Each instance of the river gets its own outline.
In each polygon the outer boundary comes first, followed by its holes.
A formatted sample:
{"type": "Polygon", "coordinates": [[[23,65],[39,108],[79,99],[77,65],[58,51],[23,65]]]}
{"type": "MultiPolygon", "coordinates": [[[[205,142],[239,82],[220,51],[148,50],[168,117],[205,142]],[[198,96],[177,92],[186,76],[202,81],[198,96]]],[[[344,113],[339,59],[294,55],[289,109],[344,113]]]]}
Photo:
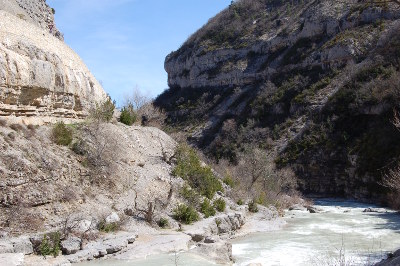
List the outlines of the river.
{"type": "MultiPolygon", "coordinates": [[[[367,207],[378,208],[369,204],[364,204],[352,201],[325,199],[315,201],[315,206],[320,209],[320,213],[310,213],[306,211],[287,211],[284,218],[288,224],[281,230],[272,232],[252,234],[233,240],[233,255],[236,266],[247,265],[251,263],[258,263],[262,265],[285,265],[296,266],[305,265],[309,266],[338,265],[370,265],[381,260],[389,252],[400,248],[400,215],[396,212],[387,209],[379,208],[379,212],[363,212],[367,207]]],[[[174,254],[153,256],[145,260],[125,261],[103,261],[79,264],[83,266],[106,265],[124,266],[137,265],[149,266],[154,265],[175,265],[175,258],[179,259],[177,265],[215,265],[203,259],[187,253],[182,253],[175,256],[174,254]]]]}
{"type": "Polygon", "coordinates": [[[288,211],[285,218],[288,224],[283,230],[262,234],[253,234],[234,241],[233,252],[237,265],[246,265],[250,263],[259,263],[266,265],[369,265],[380,260],[387,253],[400,247],[400,215],[393,211],[380,209],[384,213],[362,212],[367,208],[372,206],[351,201],[327,200],[316,200],[315,204],[317,208],[321,209],[321,213],[310,213],[306,211],[288,211]]]}

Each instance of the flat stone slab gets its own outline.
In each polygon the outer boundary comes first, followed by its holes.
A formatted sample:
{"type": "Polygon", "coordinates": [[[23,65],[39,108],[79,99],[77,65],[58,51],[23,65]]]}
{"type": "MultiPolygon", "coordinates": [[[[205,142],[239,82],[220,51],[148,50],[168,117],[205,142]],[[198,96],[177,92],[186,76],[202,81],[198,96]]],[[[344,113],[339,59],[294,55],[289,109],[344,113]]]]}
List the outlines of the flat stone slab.
{"type": "Polygon", "coordinates": [[[22,253],[2,253],[4,254],[0,254],[0,265],[9,266],[20,266],[24,265],[24,254],[22,253]]]}
{"type": "Polygon", "coordinates": [[[150,255],[163,254],[172,252],[187,251],[189,248],[189,244],[191,240],[191,236],[183,233],[173,232],[167,232],[169,233],[158,235],[139,235],[135,242],[127,247],[127,249],[115,255],[113,258],[125,260],[143,258],[150,255]]]}

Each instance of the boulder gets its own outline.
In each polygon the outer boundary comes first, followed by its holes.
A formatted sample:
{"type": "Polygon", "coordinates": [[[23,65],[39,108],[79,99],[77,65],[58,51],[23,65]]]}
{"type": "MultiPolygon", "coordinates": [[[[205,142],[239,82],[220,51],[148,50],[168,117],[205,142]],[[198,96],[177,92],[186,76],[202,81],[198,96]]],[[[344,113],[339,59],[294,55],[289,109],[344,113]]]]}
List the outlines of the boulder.
{"type": "Polygon", "coordinates": [[[29,239],[32,244],[34,250],[37,251],[43,239],[43,235],[33,235],[35,236],[31,236],[29,239]]]}
{"type": "Polygon", "coordinates": [[[90,230],[92,226],[92,221],[88,220],[81,220],[72,228],[72,232],[75,233],[84,233],[90,230]]]}
{"type": "Polygon", "coordinates": [[[67,239],[62,241],[61,242],[61,249],[63,253],[67,255],[74,254],[80,250],[82,242],[80,238],[76,237],[71,237],[67,239]]]}
{"type": "Polygon", "coordinates": [[[212,243],[216,243],[216,242],[220,241],[220,240],[218,236],[208,236],[204,239],[204,243],[208,244],[212,243]]]}
{"type": "Polygon", "coordinates": [[[370,212],[373,213],[385,213],[386,211],[385,209],[377,208],[372,208],[370,207],[363,210],[364,213],[370,212]]]}
{"type": "Polygon", "coordinates": [[[299,204],[294,204],[296,205],[291,205],[293,206],[289,207],[289,211],[295,211],[293,210],[298,211],[306,211],[307,209],[303,206],[299,204]]]}
{"type": "Polygon", "coordinates": [[[217,218],[216,217],[215,222],[218,228],[218,234],[222,234],[229,233],[232,229],[231,225],[227,222],[227,220],[222,217],[221,218],[217,218]]]}
{"type": "Polygon", "coordinates": [[[198,234],[188,234],[193,238],[191,239],[195,242],[199,242],[203,241],[204,237],[205,239],[204,235],[198,234]]]}
{"type": "Polygon", "coordinates": [[[0,254],[0,265],[9,266],[20,266],[24,265],[24,254],[22,253],[3,253],[5,254],[0,254]]]}
{"type": "Polygon", "coordinates": [[[113,212],[108,216],[106,217],[105,222],[108,224],[112,223],[116,223],[120,221],[120,218],[117,213],[113,212]]]}
{"type": "Polygon", "coordinates": [[[307,211],[309,211],[311,213],[317,213],[321,212],[321,210],[314,206],[308,206],[306,207],[307,211]]]}
{"type": "Polygon", "coordinates": [[[195,252],[210,260],[216,261],[217,264],[228,265],[232,264],[232,244],[223,242],[218,242],[209,244],[204,243],[200,243],[196,249],[193,251],[195,252]]]}
{"type": "Polygon", "coordinates": [[[20,238],[14,239],[12,240],[13,250],[14,253],[21,253],[27,255],[32,254],[34,250],[33,251],[33,247],[32,243],[28,237],[23,237],[25,238],[20,238]]]}
{"type": "Polygon", "coordinates": [[[119,238],[109,239],[104,241],[103,244],[104,245],[107,252],[107,254],[112,254],[120,251],[126,247],[127,247],[128,243],[128,242],[125,237],[121,237],[119,238]]]}
{"type": "Polygon", "coordinates": [[[389,254],[388,253],[388,258],[383,260],[375,265],[376,266],[396,266],[400,265],[400,250],[397,250],[396,252],[389,254]]]}
{"type": "Polygon", "coordinates": [[[133,235],[131,236],[130,236],[127,238],[128,244],[131,244],[135,242],[135,241],[138,237],[138,235],[133,235]]]}

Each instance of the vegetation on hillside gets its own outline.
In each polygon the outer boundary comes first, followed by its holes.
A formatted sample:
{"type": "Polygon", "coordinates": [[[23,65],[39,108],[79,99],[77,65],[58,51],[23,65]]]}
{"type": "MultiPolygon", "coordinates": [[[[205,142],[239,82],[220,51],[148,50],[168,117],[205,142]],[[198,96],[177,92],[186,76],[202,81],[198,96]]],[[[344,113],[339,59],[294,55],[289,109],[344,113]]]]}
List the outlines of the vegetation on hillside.
{"type": "MultiPolygon", "coordinates": [[[[287,175],[300,178],[300,189],[305,192],[321,192],[329,195],[371,197],[385,202],[383,196],[391,191],[381,183],[388,172],[395,171],[400,153],[400,140],[396,128],[392,125],[393,109],[399,110],[400,45],[399,36],[400,28],[393,23],[398,11],[398,1],[379,1],[335,2],[340,15],[339,24],[354,23],[345,29],[339,29],[328,34],[327,30],[309,37],[299,37],[304,27],[304,12],[316,7],[321,1],[295,1],[241,0],[234,3],[211,20],[184,43],[181,48],[167,57],[166,63],[207,55],[217,55],[213,51],[220,49],[237,49],[237,56],[225,56],[225,61],[218,62],[201,76],[212,81],[221,75],[230,75],[229,67],[242,60],[247,61],[247,68],[242,72],[263,73],[257,80],[243,86],[225,85],[196,88],[173,86],[157,98],[155,103],[168,112],[168,131],[187,131],[186,136],[217,163],[216,169],[225,164],[233,173],[233,182],[239,184],[234,190],[252,192],[238,194],[236,199],[253,199],[262,202],[265,197],[258,192],[257,186],[264,187],[263,178],[241,168],[252,167],[252,156],[260,150],[265,154],[261,156],[270,170],[262,170],[272,176],[281,176],[280,171],[284,171],[287,175]],[[292,36],[291,41],[269,49],[263,46],[260,37],[273,31],[276,41],[292,36]],[[331,48],[356,51],[343,60],[326,61],[321,57],[331,53],[331,48]],[[367,16],[374,11],[377,17],[367,16]],[[265,74],[269,66],[274,70],[265,74]],[[394,14],[392,19],[386,13],[394,14]]],[[[265,186],[277,187],[275,177],[266,180],[275,180],[265,186]]],[[[181,76],[193,75],[190,69],[185,69],[181,76]]],[[[225,169],[219,172],[225,176],[225,169]]]]}
{"type": "Polygon", "coordinates": [[[217,191],[223,191],[221,183],[216,177],[209,166],[202,165],[202,163],[199,158],[194,149],[185,144],[181,144],[177,149],[176,153],[177,161],[176,167],[173,170],[172,174],[180,177],[187,181],[190,186],[194,189],[201,195],[207,197],[208,199],[212,199],[217,191]]]}

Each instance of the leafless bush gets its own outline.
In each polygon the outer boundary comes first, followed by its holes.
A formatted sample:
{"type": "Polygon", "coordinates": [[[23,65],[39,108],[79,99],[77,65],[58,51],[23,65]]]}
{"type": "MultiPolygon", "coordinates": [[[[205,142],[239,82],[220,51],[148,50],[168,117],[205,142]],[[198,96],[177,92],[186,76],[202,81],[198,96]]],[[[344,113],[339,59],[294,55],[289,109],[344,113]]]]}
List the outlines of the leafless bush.
{"type": "Polygon", "coordinates": [[[293,203],[293,200],[299,200],[296,190],[297,186],[297,179],[295,173],[289,168],[277,169],[274,162],[274,154],[254,147],[247,147],[244,152],[240,154],[238,164],[234,165],[225,160],[221,160],[218,164],[212,167],[223,177],[228,173],[235,185],[228,193],[236,200],[255,200],[257,203],[265,205],[274,205],[279,208],[283,208],[293,203]]]}
{"type": "Polygon", "coordinates": [[[22,130],[25,128],[20,124],[13,124],[9,126],[11,127],[10,128],[17,132],[22,130]]]}
{"type": "Polygon", "coordinates": [[[7,135],[10,140],[14,141],[16,137],[16,136],[15,132],[11,132],[7,135]]]}
{"type": "Polygon", "coordinates": [[[172,196],[173,191],[173,187],[171,183],[171,185],[167,199],[161,199],[157,198],[149,199],[144,202],[139,202],[138,198],[138,194],[136,190],[134,190],[135,194],[134,203],[133,209],[132,207],[127,207],[124,211],[125,215],[135,217],[140,219],[144,219],[147,223],[152,224],[157,220],[155,218],[158,212],[159,213],[166,208],[169,204],[172,196]]]}
{"type": "Polygon", "coordinates": [[[388,202],[391,207],[396,209],[400,209],[400,166],[390,170],[389,171],[383,178],[382,185],[390,190],[390,192],[387,197],[388,197],[388,202]]]}
{"type": "Polygon", "coordinates": [[[90,171],[90,178],[92,183],[101,184],[112,187],[114,186],[113,179],[111,177],[114,172],[115,163],[118,159],[120,154],[120,145],[115,135],[105,123],[91,123],[81,126],[77,135],[78,140],[73,146],[74,151],[86,157],[90,171]]]}
{"type": "Polygon", "coordinates": [[[149,102],[140,108],[138,112],[142,120],[142,125],[147,126],[152,126],[161,129],[164,127],[167,116],[165,112],[161,109],[157,107],[151,102],[149,102]]]}
{"type": "Polygon", "coordinates": [[[140,109],[151,101],[151,97],[148,95],[142,92],[140,88],[137,85],[132,91],[130,94],[125,95],[124,100],[124,106],[128,106],[130,103],[133,107],[135,111],[141,110],[140,109]]]}
{"type": "Polygon", "coordinates": [[[130,94],[125,95],[124,100],[124,107],[132,107],[133,111],[136,112],[137,117],[138,117],[142,124],[146,125],[150,120],[152,118],[154,119],[153,120],[157,121],[157,116],[160,116],[155,112],[160,112],[161,115],[161,112],[155,107],[154,107],[151,101],[151,97],[147,94],[141,91],[139,87],[136,86],[132,91],[130,94]]]}
{"type": "MultiPolygon", "coordinates": [[[[390,169],[388,173],[383,177],[381,185],[382,185],[390,190],[390,192],[388,195],[388,202],[390,206],[396,209],[400,209],[400,166],[398,166],[393,169],[390,169]]],[[[394,118],[392,122],[395,127],[399,130],[400,130],[400,119],[399,114],[395,109],[394,112],[394,118]]]]}
{"type": "Polygon", "coordinates": [[[25,138],[29,138],[33,137],[36,133],[36,127],[34,125],[30,124],[31,125],[28,125],[24,133],[25,138]]]}
{"type": "Polygon", "coordinates": [[[87,216],[82,215],[78,215],[70,213],[67,213],[63,219],[61,225],[61,232],[64,237],[68,237],[71,234],[80,238],[83,240],[93,240],[97,238],[97,234],[96,234],[92,231],[95,230],[97,225],[97,220],[93,217],[89,218],[91,220],[88,220],[87,216]],[[82,224],[87,222],[85,221],[89,221],[89,225],[87,226],[86,230],[81,230],[82,224]]]}
{"type": "Polygon", "coordinates": [[[0,126],[5,127],[7,126],[7,121],[3,119],[0,119],[0,126]]]}

